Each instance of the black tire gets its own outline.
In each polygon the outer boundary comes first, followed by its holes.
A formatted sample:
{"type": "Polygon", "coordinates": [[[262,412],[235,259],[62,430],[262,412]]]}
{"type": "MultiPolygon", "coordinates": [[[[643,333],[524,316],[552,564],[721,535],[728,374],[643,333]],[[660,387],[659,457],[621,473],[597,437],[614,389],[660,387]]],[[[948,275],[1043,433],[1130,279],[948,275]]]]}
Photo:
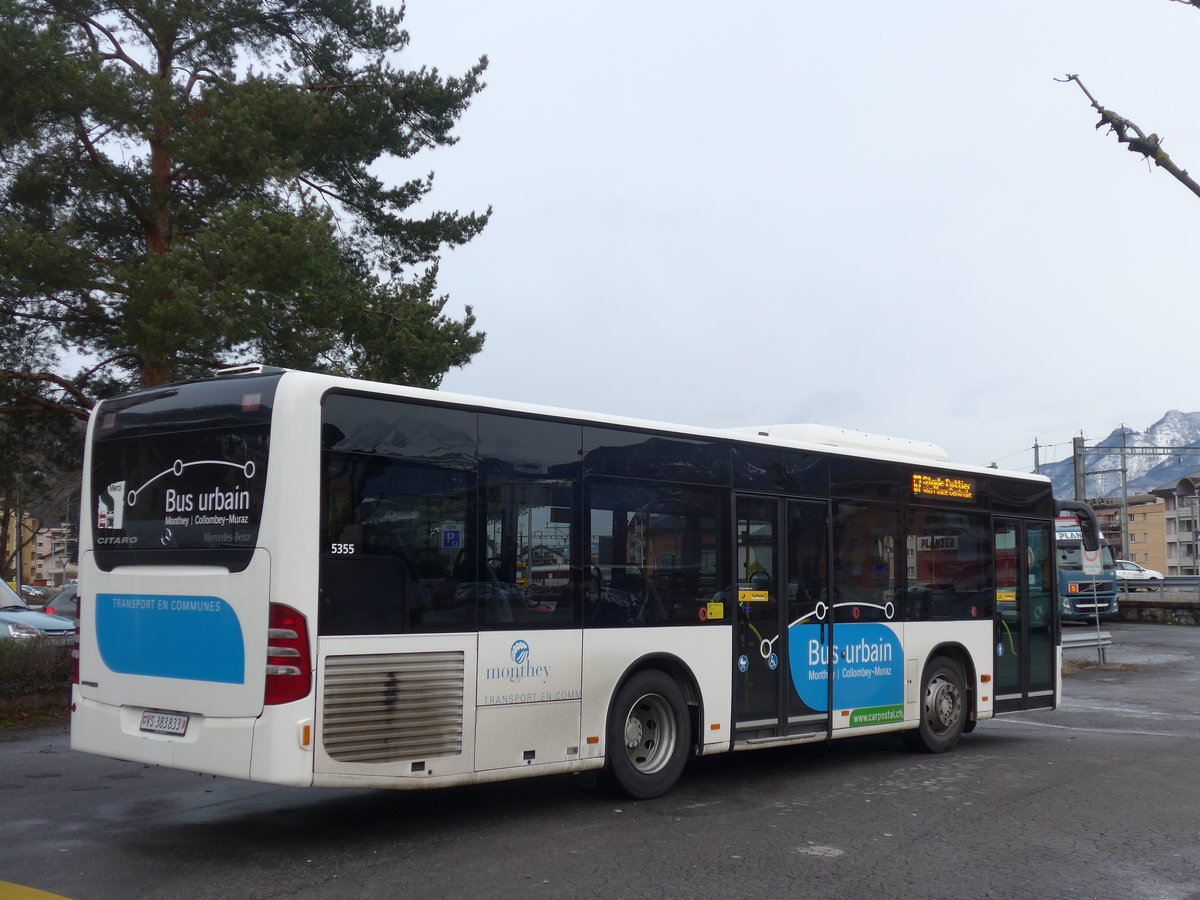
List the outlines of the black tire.
{"type": "Polygon", "coordinates": [[[1150,579],[1147,583],[1147,590],[1152,591],[1150,592],[1158,591],[1162,583],[1156,579],[1150,579]]]}
{"type": "Polygon", "coordinates": [[[945,657],[937,657],[927,665],[922,681],[920,704],[920,723],[918,728],[904,733],[905,741],[915,750],[932,753],[942,753],[953,749],[964,732],[968,718],[968,696],[963,675],[958,664],[945,657]]]}
{"type": "Polygon", "coordinates": [[[660,670],[645,670],[634,675],[619,690],[609,711],[607,733],[607,773],[613,786],[633,799],[649,799],[663,794],[676,783],[688,759],[691,740],[690,719],[684,694],[674,679],[660,670]]]}

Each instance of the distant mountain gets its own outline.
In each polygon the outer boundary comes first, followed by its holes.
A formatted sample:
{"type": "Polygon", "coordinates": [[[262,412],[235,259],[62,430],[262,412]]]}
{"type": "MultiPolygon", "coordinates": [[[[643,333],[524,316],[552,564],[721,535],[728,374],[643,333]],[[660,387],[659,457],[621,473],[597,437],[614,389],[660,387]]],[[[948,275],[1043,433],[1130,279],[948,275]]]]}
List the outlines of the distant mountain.
{"type": "MultiPolygon", "coordinates": [[[[1127,489],[1129,494],[1144,493],[1200,470],[1200,454],[1154,456],[1126,454],[1127,489]]],[[[1141,432],[1124,427],[1126,447],[1177,447],[1200,448],[1200,412],[1184,412],[1170,409],[1158,422],[1141,432]]],[[[1121,496],[1121,428],[1117,428],[1107,437],[1093,446],[1108,450],[1102,454],[1089,445],[1086,462],[1087,470],[1101,472],[1086,477],[1086,496],[1090,498],[1121,496]]],[[[1055,497],[1074,498],[1074,472],[1072,458],[1040,466],[1042,473],[1052,479],[1055,497]]]]}

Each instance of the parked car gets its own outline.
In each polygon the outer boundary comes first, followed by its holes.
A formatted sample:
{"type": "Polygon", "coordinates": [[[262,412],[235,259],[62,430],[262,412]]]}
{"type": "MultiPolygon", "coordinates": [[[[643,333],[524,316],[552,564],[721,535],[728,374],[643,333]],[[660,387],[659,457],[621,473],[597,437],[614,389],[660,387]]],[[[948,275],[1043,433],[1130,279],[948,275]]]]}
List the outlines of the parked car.
{"type": "Polygon", "coordinates": [[[1145,589],[1156,592],[1163,583],[1164,575],[1160,572],[1145,568],[1133,562],[1124,560],[1117,560],[1115,564],[1115,573],[1119,582],[1125,582],[1124,587],[1129,590],[1145,589]]]}
{"type": "Polygon", "coordinates": [[[43,612],[73,620],[78,619],[78,607],[77,584],[70,584],[65,586],[48,601],[42,609],[43,612]]]}
{"type": "Polygon", "coordinates": [[[43,637],[51,639],[56,643],[69,643],[73,641],[76,630],[74,622],[70,619],[33,610],[6,582],[0,582],[0,639],[26,640],[43,637]]]}

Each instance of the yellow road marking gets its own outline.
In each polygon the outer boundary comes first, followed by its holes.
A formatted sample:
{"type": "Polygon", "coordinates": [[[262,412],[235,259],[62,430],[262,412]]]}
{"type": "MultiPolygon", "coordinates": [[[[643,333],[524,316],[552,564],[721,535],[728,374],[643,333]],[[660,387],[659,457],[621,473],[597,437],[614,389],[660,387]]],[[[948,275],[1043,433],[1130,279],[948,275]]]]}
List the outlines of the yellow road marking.
{"type": "Polygon", "coordinates": [[[0,881],[0,900],[69,900],[59,895],[29,887],[0,881]]]}

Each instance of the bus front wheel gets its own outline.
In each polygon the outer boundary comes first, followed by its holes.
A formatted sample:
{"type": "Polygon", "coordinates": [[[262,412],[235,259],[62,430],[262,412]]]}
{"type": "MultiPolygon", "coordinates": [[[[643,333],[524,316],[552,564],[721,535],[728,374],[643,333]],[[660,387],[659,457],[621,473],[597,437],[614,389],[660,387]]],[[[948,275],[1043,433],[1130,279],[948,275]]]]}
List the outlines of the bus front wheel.
{"type": "Polygon", "coordinates": [[[964,731],[967,720],[967,694],[962,673],[958,664],[946,657],[938,657],[930,662],[923,677],[920,704],[920,721],[918,729],[904,733],[905,740],[914,749],[932,753],[947,752],[955,747],[964,731]]]}
{"type": "Polygon", "coordinates": [[[672,787],[682,772],[688,758],[690,737],[689,717],[683,692],[673,678],[660,670],[646,670],[636,674],[620,689],[609,711],[607,738],[607,773],[616,788],[634,799],[647,799],[661,795],[672,787]]]}

